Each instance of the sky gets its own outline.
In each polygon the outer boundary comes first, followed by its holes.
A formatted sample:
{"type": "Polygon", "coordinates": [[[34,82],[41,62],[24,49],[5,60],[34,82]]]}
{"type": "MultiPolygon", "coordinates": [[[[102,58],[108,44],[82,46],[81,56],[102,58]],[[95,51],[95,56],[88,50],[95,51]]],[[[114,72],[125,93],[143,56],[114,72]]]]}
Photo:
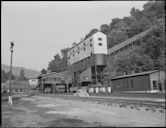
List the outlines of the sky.
{"type": "Polygon", "coordinates": [[[10,42],[13,41],[14,43],[13,62],[12,66],[23,67],[40,71],[44,68],[48,69],[47,68],[49,63],[57,53],[61,54],[61,49],[71,47],[73,42],[78,43],[91,29],[95,28],[99,29],[102,24],[110,24],[113,18],[121,18],[125,17],[130,16],[130,11],[132,7],[142,10],[144,5],[148,1],[77,1],[79,2],[73,1],[62,1],[64,2],[57,1],[43,2],[45,1],[37,2],[20,2],[2,2],[1,11],[1,63],[5,64],[10,65],[10,42]]]}

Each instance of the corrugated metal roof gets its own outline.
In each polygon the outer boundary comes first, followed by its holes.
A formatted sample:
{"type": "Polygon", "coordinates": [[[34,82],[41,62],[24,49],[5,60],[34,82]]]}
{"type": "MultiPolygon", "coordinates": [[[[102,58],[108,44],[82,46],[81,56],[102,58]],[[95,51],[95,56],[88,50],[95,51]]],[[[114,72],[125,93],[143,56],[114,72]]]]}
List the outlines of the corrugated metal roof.
{"type": "Polygon", "coordinates": [[[132,74],[120,76],[114,77],[110,79],[112,80],[124,78],[136,76],[145,75],[153,73],[158,72],[158,70],[155,70],[151,71],[143,72],[132,74]]]}
{"type": "Polygon", "coordinates": [[[126,46],[127,45],[128,45],[133,42],[139,39],[140,38],[144,37],[145,35],[153,29],[153,27],[152,27],[147,30],[129,39],[117,45],[116,45],[113,47],[109,49],[108,50],[108,54],[110,54],[120,49],[121,48],[126,46]]]}

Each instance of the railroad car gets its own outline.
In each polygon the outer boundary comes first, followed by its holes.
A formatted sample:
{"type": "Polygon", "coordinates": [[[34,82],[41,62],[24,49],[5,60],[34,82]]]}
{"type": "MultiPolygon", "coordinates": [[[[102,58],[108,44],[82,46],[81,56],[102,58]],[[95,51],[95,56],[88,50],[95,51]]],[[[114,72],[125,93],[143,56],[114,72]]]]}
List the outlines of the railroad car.
{"type": "Polygon", "coordinates": [[[91,86],[91,85],[95,86],[102,85],[102,74],[103,70],[106,65],[107,49],[107,39],[105,34],[101,32],[97,32],[88,38],[71,47],[67,54],[68,58],[68,69],[69,73],[73,78],[73,85],[76,86],[91,86]]]}

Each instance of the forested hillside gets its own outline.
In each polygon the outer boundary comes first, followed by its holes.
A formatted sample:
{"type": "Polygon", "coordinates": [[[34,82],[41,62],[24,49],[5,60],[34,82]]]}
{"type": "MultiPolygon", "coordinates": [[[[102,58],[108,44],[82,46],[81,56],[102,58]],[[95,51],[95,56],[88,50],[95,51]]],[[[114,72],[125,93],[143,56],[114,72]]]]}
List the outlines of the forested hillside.
{"type": "MultiPolygon", "coordinates": [[[[116,58],[109,58],[108,62],[108,66],[106,67],[106,71],[108,71],[112,73],[109,75],[120,75],[125,72],[125,73],[129,73],[133,70],[137,72],[150,70],[157,69],[164,70],[165,68],[165,1],[149,1],[143,6],[143,10],[141,11],[135,8],[132,8],[130,12],[130,16],[129,17],[125,17],[121,19],[119,18],[115,18],[109,23],[111,24],[105,24],[101,25],[99,29],[95,28],[91,30],[88,34],[86,34],[84,39],[88,38],[89,37],[98,31],[100,31],[107,35],[107,43],[108,49],[144,31],[153,26],[154,26],[154,28],[145,38],[141,40],[144,44],[138,49],[129,53],[126,53],[126,55],[120,56],[115,59],[116,58]]],[[[70,48],[65,48],[61,50],[62,54],[61,58],[58,53],[54,57],[54,59],[49,62],[48,67],[49,70],[58,72],[65,71],[67,68],[67,59],[66,54],[69,49],[70,48]]]]}
{"type": "Polygon", "coordinates": [[[129,52],[123,55],[117,56],[119,57],[113,58],[114,57],[109,58],[108,65],[106,69],[112,76],[117,75],[122,75],[123,73],[130,74],[132,71],[139,72],[151,70],[165,70],[165,20],[164,1],[157,1],[155,2],[148,2],[142,7],[144,7],[143,11],[138,10],[134,8],[130,11],[131,15],[130,17],[126,17],[122,19],[116,20],[116,23],[113,24],[114,28],[118,28],[119,34],[117,33],[118,36],[112,36],[112,38],[108,38],[110,34],[107,34],[108,42],[108,47],[112,47],[117,44],[122,43],[118,41],[120,40],[123,41],[153,26],[153,30],[146,35],[144,39],[140,39],[141,44],[143,44],[139,48],[129,52]],[[125,21],[133,21],[127,25],[125,21]],[[116,41],[114,43],[114,40],[118,40],[116,41]],[[118,23],[120,22],[121,24],[118,23]]]}
{"type": "MultiPolygon", "coordinates": [[[[12,74],[16,77],[18,77],[20,74],[21,70],[24,70],[25,74],[25,77],[28,78],[33,78],[37,77],[40,73],[40,72],[35,70],[29,69],[27,69],[23,67],[18,67],[12,66],[12,74]]],[[[2,69],[5,73],[9,74],[10,70],[10,66],[5,64],[1,64],[1,72],[2,74],[2,69]]]]}

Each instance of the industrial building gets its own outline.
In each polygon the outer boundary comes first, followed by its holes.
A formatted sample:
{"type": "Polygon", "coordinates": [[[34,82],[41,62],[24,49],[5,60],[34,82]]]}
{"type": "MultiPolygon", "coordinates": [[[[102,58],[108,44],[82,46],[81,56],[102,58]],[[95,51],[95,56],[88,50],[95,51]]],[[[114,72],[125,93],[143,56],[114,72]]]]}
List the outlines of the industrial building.
{"type": "Polygon", "coordinates": [[[101,85],[102,80],[101,79],[101,75],[106,65],[107,49],[107,41],[106,36],[105,34],[101,32],[97,32],[91,36],[75,45],[76,46],[71,47],[67,54],[68,56],[68,70],[70,74],[73,78],[73,85],[76,86],[87,86],[91,85],[96,86],[101,85]]]}
{"type": "Polygon", "coordinates": [[[112,85],[112,89],[115,91],[145,91],[150,92],[157,91],[161,91],[165,92],[165,72],[163,71],[153,70],[155,71],[149,71],[145,72],[137,73],[126,75],[115,77],[111,78],[112,85]]]}
{"type": "Polygon", "coordinates": [[[38,86],[40,91],[44,93],[46,91],[54,93],[59,92],[67,92],[69,87],[71,86],[72,82],[72,77],[69,75],[61,74],[63,73],[49,72],[51,73],[43,74],[39,75],[38,80],[38,86]]]}

